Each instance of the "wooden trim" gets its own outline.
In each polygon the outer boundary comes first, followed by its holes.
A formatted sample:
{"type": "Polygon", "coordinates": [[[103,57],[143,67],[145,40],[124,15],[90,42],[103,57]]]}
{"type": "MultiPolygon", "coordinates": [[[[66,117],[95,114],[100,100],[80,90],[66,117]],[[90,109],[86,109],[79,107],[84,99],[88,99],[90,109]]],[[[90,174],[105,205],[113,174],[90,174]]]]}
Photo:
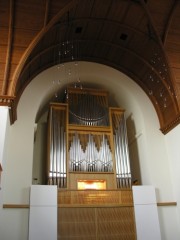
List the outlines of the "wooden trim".
{"type": "MultiPolygon", "coordinates": [[[[135,205],[131,204],[111,204],[107,205],[109,204],[103,205],[105,204],[101,205],[87,205],[73,204],[69,205],[71,204],[60,204],[59,203],[58,208],[62,207],[66,208],[64,207],[70,207],[68,208],[73,207],[71,208],[80,207],[92,207],[90,208],[95,207],[132,207],[135,205]]],[[[28,204],[3,204],[3,208],[6,209],[29,209],[30,207],[30,205],[28,204]]],[[[158,202],[157,204],[158,208],[160,206],[177,206],[177,202],[158,202]]]]}
{"type": "MultiPolygon", "coordinates": [[[[101,207],[105,208],[104,207],[110,208],[108,207],[134,207],[134,204],[104,204],[100,205],[94,204],[91,205],[87,204],[89,205],[81,204],[58,204],[58,208],[70,208],[83,207],[81,208],[86,207],[84,208],[89,207],[87,208],[97,207],[101,208],[101,207]]],[[[157,203],[157,207],[162,206],[177,206],[177,202],[159,202],[161,203],[157,203]]]]}
{"type": "Polygon", "coordinates": [[[68,132],[75,132],[77,131],[83,133],[81,134],[85,133],[83,134],[92,133],[92,132],[95,133],[100,134],[100,133],[104,134],[102,133],[110,134],[111,129],[109,128],[111,127],[97,126],[88,126],[89,127],[87,130],[87,126],[75,125],[76,124],[69,124],[68,130],[70,131],[68,132]]]}
{"type": "Polygon", "coordinates": [[[166,134],[174,128],[179,124],[180,124],[180,114],[179,114],[173,119],[175,120],[173,120],[168,124],[167,125],[160,128],[161,132],[165,135],[166,134]]]}
{"type": "Polygon", "coordinates": [[[15,97],[14,96],[0,95],[0,106],[5,106],[12,107],[13,106],[15,97]]]}
{"type": "Polygon", "coordinates": [[[159,202],[158,204],[157,202],[157,206],[177,206],[177,202],[159,202]]]}
{"type": "Polygon", "coordinates": [[[16,208],[20,209],[19,208],[25,209],[23,208],[30,208],[30,205],[28,204],[3,204],[3,208],[7,208],[10,209],[8,208],[14,209],[18,209],[16,208]]]}
{"type": "Polygon", "coordinates": [[[66,191],[70,192],[77,191],[78,192],[83,191],[81,192],[86,191],[92,192],[95,191],[101,192],[99,191],[106,192],[110,191],[117,192],[132,191],[132,189],[130,188],[115,189],[111,189],[101,190],[84,190],[70,189],[63,189],[59,188],[58,191],[59,192],[65,192],[66,191]]]}
{"type": "Polygon", "coordinates": [[[81,204],[58,204],[58,208],[109,208],[113,207],[111,208],[118,207],[116,208],[123,207],[134,207],[134,205],[132,204],[101,204],[103,205],[99,204],[98,205],[96,204],[87,204],[89,205],[81,204]]]}
{"type": "MultiPolygon", "coordinates": [[[[106,175],[110,174],[114,174],[114,170],[113,172],[93,172],[79,171],[69,171],[70,174],[88,174],[86,175],[91,174],[89,175],[94,174],[100,174],[98,175],[104,174],[108,174],[106,175]]],[[[111,191],[113,190],[115,189],[111,189],[111,191]]]]}

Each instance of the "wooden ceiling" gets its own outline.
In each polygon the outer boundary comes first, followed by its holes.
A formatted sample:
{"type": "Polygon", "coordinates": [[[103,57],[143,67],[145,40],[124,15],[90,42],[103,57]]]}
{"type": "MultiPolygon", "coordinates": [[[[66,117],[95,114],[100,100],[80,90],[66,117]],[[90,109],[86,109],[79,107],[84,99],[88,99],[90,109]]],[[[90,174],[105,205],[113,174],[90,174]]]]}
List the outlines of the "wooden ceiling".
{"type": "Polygon", "coordinates": [[[159,118],[161,132],[166,133],[176,126],[180,121],[180,0],[174,0],[67,0],[0,0],[0,105],[9,105],[11,108],[12,123],[16,118],[16,109],[20,96],[30,81],[39,73],[49,67],[56,64],[60,61],[61,63],[76,60],[91,61],[108,65],[125,73],[141,86],[152,102],[159,118]],[[73,60],[72,54],[68,54],[64,49],[72,44],[73,48],[73,60]]]}

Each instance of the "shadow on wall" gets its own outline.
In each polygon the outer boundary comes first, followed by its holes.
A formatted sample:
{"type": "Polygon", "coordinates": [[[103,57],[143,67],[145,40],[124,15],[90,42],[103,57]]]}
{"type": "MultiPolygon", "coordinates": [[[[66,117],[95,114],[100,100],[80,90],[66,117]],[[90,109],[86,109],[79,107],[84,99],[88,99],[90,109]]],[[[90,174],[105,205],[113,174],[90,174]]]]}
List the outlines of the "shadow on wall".
{"type": "Polygon", "coordinates": [[[32,183],[34,185],[41,184],[41,185],[45,184],[46,186],[47,182],[47,175],[46,177],[47,168],[46,163],[47,165],[47,122],[39,122],[37,125],[37,129],[35,130],[34,137],[34,147],[33,156],[32,183]]]}
{"type": "Polygon", "coordinates": [[[138,182],[138,184],[141,184],[141,176],[139,160],[138,146],[137,142],[138,136],[137,137],[134,121],[132,115],[132,114],[126,119],[127,131],[128,140],[129,152],[130,162],[132,177],[132,182],[138,182]]]}

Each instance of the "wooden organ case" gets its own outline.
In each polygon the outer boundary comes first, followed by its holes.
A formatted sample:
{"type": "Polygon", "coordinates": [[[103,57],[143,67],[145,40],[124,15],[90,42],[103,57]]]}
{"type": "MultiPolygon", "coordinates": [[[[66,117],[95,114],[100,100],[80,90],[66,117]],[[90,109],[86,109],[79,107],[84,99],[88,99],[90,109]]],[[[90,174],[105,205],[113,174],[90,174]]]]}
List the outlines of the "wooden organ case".
{"type": "Polygon", "coordinates": [[[130,167],[124,110],[120,108],[109,107],[108,98],[108,92],[104,90],[88,89],[68,88],[66,92],[65,103],[50,103],[48,126],[48,184],[53,185],[57,185],[59,189],[58,199],[59,207],[58,239],[131,239],[135,239],[135,231],[134,218],[132,206],[131,179],[131,172],[130,167]],[[107,224],[111,227],[106,230],[107,224]],[[110,224],[115,221],[115,225],[110,224]],[[107,218],[105,222],[103,218],[107,218]],[[122,223],[122,218],[125,219],[122,223]],[[118,237],[126,236],[125,238],[118,237]]]}

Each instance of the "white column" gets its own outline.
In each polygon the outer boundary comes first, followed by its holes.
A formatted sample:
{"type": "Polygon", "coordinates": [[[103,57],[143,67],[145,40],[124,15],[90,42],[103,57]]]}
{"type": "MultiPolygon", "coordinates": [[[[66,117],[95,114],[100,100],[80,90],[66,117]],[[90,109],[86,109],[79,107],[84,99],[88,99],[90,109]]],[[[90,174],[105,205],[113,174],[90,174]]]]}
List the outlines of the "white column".
{"type": "Polygon", "coordinates": [[[30,206],[29,227],[29,240],[36,240],[40,239],[45,240],[57,240],[57,186],[41,185],[32,185],[31,187],[30,200],[30,206]]]}
{"type": "Polygon", "coordinates": [[[8,117],[8,107],[1,106],[0,109],[0,162],[2,165],[3,159],[3,155],[4,147],[5,139],[6,129],[8,117]]]}
{"type": "Polygon", "coordinates": [[[133,197],[135,213],[136,227],[137,236],[137,240],[161,240],[160,226],[159,223],[156,198],[155,192],[155,188],[152,186],[133,186],[133,197]]]}
{"type": "MultiPolygon", "coordinates": [[[[6,134],[6,130],[8,118],[8,107],[2,106],[0,106],[0,163],[3,169],[4,150],[4,147],[6,134]]],[[[1,188],[1,175],[0,177],[0,190],[1,188]]],[[[0,199],[2,199],[1,194],[0,195],[0,199]]]]}

